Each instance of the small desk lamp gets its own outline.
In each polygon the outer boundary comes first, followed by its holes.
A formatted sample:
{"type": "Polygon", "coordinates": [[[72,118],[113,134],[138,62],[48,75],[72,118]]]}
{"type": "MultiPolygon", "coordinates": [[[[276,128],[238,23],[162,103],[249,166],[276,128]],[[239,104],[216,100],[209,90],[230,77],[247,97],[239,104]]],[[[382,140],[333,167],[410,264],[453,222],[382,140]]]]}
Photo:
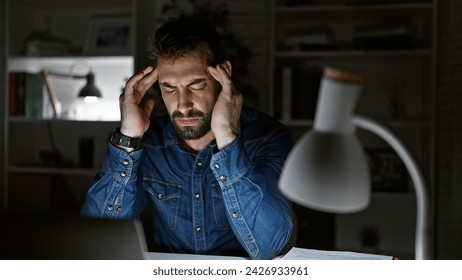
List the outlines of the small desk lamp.
{"type": "Polygon", "coordinates": [[[293,148],[290,153],[283,168],[279,183],[280,191],[293,201],[303,206],[325,212],[340,213],[350,213],[362,210],[368,206],[370,199],[370,177],[368,164],[363,150],[355,133],[355,126],[370,131],[381,137],[397,152],[410,174],[415,190],[417,205],[417,213],[415,247],[415,259],[428,259],[430,255],[430,243],[431,229],[429,223],[428,197],[423,177],[415,161],[407,149],[391,132],[381,125],[364,117],[353,116],[354,109],[362,88],[363,75],[359,72],[326,67],[322,78],[313,129],[303,135],[293,148]]]}
{"type": "Polygon", "coordinates": [[[86,79],[86,83],[84,87],[79,91],[78,98],[84,98],[85,102],[90,103],[94,103],[98,101],[98,98],[102,97],[100,90],[95,86],[95,74],[91,71],[85,75],[80,75],[65,73],[53,72],[46,70],[42,70],[42,75],[53,109],[55,118],[59,115],[59,103],[49,80],[49,76],[53,76],[70,78],[75,79],[86,79]]]}

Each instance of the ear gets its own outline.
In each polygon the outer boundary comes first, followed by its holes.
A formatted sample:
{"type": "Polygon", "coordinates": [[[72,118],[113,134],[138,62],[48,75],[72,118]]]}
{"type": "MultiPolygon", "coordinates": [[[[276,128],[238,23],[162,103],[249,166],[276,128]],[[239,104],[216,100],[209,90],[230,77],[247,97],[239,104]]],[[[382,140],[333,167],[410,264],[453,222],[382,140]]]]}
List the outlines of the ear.
{"type": "Polygon", "coordinates": [[[230,77],[232,76],[232,66],[229,60],[226,60],[225,62],[221,64],[221,65],[230,77]]]}

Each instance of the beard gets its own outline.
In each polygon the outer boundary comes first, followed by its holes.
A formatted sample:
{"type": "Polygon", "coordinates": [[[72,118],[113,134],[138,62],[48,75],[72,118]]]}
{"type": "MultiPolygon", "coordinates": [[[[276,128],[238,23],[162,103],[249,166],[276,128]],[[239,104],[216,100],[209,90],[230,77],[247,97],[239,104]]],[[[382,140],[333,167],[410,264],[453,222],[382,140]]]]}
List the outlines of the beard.
{"type": "Polygon", "coordinates": [[[185,115],[178,111],[174,112],[171,116],[172,123],[177,134],[180,139],[187,140],[196,140],[201,138],[207,134],[211,129],[211,121],[212,111],[205,114],[199,111],[192,110],[185,115]],[[199,119],[198,126],[179,126],[175,119],[183,117],[189,118],[194,117],[198,117],[199,119]]]}

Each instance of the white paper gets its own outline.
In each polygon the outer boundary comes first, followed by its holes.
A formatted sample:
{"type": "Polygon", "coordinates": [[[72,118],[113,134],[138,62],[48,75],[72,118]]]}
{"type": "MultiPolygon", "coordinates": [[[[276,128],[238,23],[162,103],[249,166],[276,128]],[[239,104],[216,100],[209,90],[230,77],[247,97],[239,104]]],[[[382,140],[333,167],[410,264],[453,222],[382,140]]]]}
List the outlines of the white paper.
{"type": "Polygon", "coordinates": [[[285,255],[280,259],[287,260],[391,260],[394,258],[391,256],[372,254],[361,253],[345,251],[331,251],[321,250],[309,249],[294,247],[285,255]]]}

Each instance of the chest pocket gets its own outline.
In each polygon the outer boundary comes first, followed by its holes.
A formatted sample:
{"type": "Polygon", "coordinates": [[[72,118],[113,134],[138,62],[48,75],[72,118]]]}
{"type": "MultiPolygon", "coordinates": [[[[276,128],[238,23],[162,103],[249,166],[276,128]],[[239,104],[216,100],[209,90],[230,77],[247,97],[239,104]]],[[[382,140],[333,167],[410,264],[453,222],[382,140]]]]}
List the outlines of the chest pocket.
{"type": "Polygon", "coordinates": [[[213,209],[213,213],[216,225],[218,230],[230,230],[231,228],[227,218],[226,208],[224,202],[219,184],[213,184],[211,187],[211,192],[213,209]]]}
{"type": "Polygon", "coordinates": [[[161,219],[168,228],[172,230],[176,228],[177,221],[178,217],[178,210],[180,198],[182,190],[182,186],[175,184],[171,184],[163,182],[150,178],[145,177],[143,180],[143,187],[150,195],[157,218],[161,219]]]}

